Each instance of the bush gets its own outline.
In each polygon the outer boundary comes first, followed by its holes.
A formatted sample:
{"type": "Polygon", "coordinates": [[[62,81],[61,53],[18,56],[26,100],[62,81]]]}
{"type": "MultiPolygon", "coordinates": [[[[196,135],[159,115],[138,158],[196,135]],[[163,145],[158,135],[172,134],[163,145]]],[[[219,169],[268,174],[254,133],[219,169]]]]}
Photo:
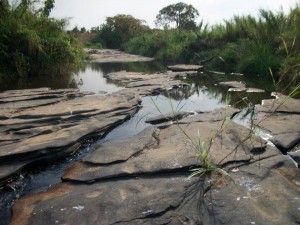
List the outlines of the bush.
{"type": "Polygon", "coordinates": [[[57,20],[49,18],[39,11],[35,11],[32,7],[32,1],[23,1],[16,7],[10,7],[2,8],[2,13],[0,16],[0,57],[1,59],[0,72],[4,74],[12,73],[19,76],[48,75],[58,75],[63,74],[70,70],[75,68],[80,63],[82,54],[80,46],[75,39],[67,35],[63,30],[66,21],[62,20],[57,20]]]}

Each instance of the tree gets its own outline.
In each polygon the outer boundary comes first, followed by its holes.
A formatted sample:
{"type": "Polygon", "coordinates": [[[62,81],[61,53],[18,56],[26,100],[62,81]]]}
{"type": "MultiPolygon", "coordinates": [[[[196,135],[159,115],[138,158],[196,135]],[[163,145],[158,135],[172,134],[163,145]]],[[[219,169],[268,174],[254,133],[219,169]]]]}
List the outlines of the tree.
{"type": "Polygon", "coordinates": [[[48,17],[49,17],[50,13],[54,7],[55,0],[46,0],[44,4],[44,8],[42,10],[42,15],[48,17]]]}
{"type": "Polygon", "coordinates": [[[185,4],[187,3],[178,2],[180,3],[170,5],[165,7],[159,11],[159,13],[156,17],[155,23],[157,27],[161,27],[162,26],[166,28],[169,28],[172,23],[175,23],[176,28],[185,29],[192,29],[196,27],[195,20],[199,15],[199,13],[197,9],[196,9],[191,5],[185,4]]]}
{"type": "Polygon", "coordinates": [[[130,39],[149,30],[148,26],[144,25],[144,21],[135,18],[130,15],[126,15],[120,14],[113,17],[107,17],[106,19],[106,23],[102,25],[101,24],[100,30],[95,38],[96,39],[92,42],[101,42],[102,45],[106,47],[111,48],[122,48],[122,45],[130,39]]]}

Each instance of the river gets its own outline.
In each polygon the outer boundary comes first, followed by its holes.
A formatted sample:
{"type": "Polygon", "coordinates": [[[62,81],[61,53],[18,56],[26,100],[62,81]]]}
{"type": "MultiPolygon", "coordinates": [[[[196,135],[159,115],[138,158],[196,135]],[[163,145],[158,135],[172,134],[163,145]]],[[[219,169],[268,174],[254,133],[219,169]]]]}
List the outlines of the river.
{"type": "MultiPolygon", "coordinates": [[[[0,189],[0,199],[1,213],[0,224],[7,224],[10,217],[10,205],[17,199],[25,195],[47,190],[48,187],[59,182],[64,170],[94,149],[95,146],[107,141],[117,139],[124,139],[133,136],[148,126],[144,121],[149,117],[163,113],[168,113],[174,108],[184,111],[207,111],[222,107],[226,105],[232,105],[239,108],[247,107],[248,103],[256,104],[260,103],[262,99],[269,98],[272,88],[270,80],[255,76],[246,76],[227,74],[205,71],[198,76],[182,78],[189,86],[173,90],[164,95],[142,97],[142,109],[129,120],[114,129],[103,138],[99,140],[86,140],[78,152],[54,164],[46,165],[37,165],[28,171],[24,171],[17,175],[12,182],[16,187],[15,191],[5,188],[0,189]],[[227,89],[216,84],[222,81],[227,81],[234,80],[245,82],[249,86],[255,88],[259,88],[267,90],[263,93],[228,92],[227,89]],[[157,107],[162,111],[158,113],[157,107]]],[[[78,88],[82,91],[87,92],[92,92],[96,94],[112,93],[125,87],[119,83],[113,83],[105,78],[106,74],[122,70],[149,73],[154,73],[165,70],[165,65],[155,62],[139,62],[137,63],[87,63],[82,69],[71,75],[58,78],[45,77],[32,80],[25,78],[17,80],[2,81],[0,84],[0,91],[15,89],[49,87],[53,89],[62,88],[78,88]]]]}

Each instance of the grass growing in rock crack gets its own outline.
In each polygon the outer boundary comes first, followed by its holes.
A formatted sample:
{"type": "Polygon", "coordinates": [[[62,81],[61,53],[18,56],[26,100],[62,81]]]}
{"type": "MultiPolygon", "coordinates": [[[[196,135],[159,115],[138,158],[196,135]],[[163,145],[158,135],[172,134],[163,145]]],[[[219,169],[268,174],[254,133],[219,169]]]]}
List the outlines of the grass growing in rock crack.
{"type": "MultiPolygon", "coordinates": [[[[224,169],[223,162],[231,156],[235,157],[239,147],[243,145],[247,141],[251,141],[252,138],[258,134],[257,130],[262,130],[261,123],[273,114],[277,112],[281,106],[285,104],[287,100],[299,94],[300,88],[300,83],[286,96],[277,105],[275,100],[273,105],[271,108],[271,112],[262,117],[259,121],[253,122],[258,119],[256,117],[255,106],[250,102],[248,103],[248,107],[241,111],[239,114],[240,117],[245,119],[247,117],[249,125],[249,131],[243,137],[239,135],[239,140],[229,153],[216,163],[211,159],[211,152],[212,146],[218,137],[222,136],[228,126],[233,122],[233,118],[228,118],[224,117],[221,124],[220,128],[214,132],[213,131],[207,141],[201,137],[199,129],[197,135],[190,135],[187,131],[189,124],[185,127],[179,123],[179,119],[177,115],[184,106],[181,100],[175,107],[172,103],[171,98],[168,92],[167,93],[168,97],[167,100],[170,107],[173,115],[173,123],[178,127],[180,131],[188,142],[192,145],[193,149],[195,149],[200,162],[199,164],[190,170],[191,174],[187,177],[187,181],[193,177],[198,176],[202,177],[208,175],[215,178],[215,182],[217,182],[223,178],[227,178],[235,183],[235,182],[231,175],[224,169]]],[[[163,116],[165,116],[153,98],[151,98],[153,104],[158,112],[163,116]]],[[[275,90],[277,90],[277,84],[273,76],[275,90]]],[[[250,157],[249,162],[254,158],[250,157]]],[[[241,100],[246,101],[245,98],[241,100]]]]}
{"type": "MultiPolygon", "coordinates": [[[[201,138],[199,130],[196,137],[192,137],[187,133],[185,128],[187,128],[189,124],[185,127],[183,127],[180,125],[178,117],[176,116],[184,106],[180,100],[176,107],[172,104],[171,98],[167,91],[168,99],[167,97],[168,104],[171,108],[171,112],[173,115],[174,120],[173,121],[179,129],[179,131],[183,134],[185,138],[192,146],[195,149],[200,162],[199,165],[189,170],[191,173],[187,178],[189,181],[192,177],[199,176],[211,175],[214,177],[224,177],[228,178],[235,183],[234,179],[230,175],[227,171],[219,166],[219,164],[216,164],[212,161],[210,151],[211,153],[211,148],[214,141],[217,137],[219,135],[230,125],[232,121],[225,118],[223,119],[222,124],[220,128],[217,132],[211,134],[209,140],[205,141],[201,138]]],[[[163,116],[165,116],[153,98],[151,98],[153,104],[158,112],[163,116]]]]}

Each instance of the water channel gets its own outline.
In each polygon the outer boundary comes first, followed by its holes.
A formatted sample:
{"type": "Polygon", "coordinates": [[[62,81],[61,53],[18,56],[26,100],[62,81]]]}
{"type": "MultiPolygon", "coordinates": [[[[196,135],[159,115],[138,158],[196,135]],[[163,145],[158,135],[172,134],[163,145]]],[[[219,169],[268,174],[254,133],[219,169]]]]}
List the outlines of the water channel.
{"type": "MultiPolygon", "coordinates": [[[[174,107],[181,108],[182,111],[207,111],[222,107],[226,105],[231,105],[240,108],[246,107],[249,102],[256,104],[260,103],[262,99],[269,97],[272,90],[272,86],[270,81],[258,76],[253,77],[225,74],[205,71],[193,77],[187,77],[183,79],[189,86],[169,92],[168,95],[148,96],[142,98],[142,109],[130,119],[114,129],[103,138],[99,140],[86,140],[78,152],[68,157],[57,162],[46,165],[36,165],[29,170],[21,172],[11,182],[15,190],[4,188],[0,189],[0,224],[7,224],[10,217],[10,208],[12,203],[17,199],[25,195],[47,190],[50,186],[59,182],[64,170],[80,159],[94,149],[97,145],[111,140],[128,138],[138,133],[148,126],[144,121],[149,117],[160,114],[155,108],[154,103],[158,106],[162,113],[167,113],[171,111],[170,101],[174,107]],[[234,80],[246,82],[249,87],[264,89],[265,93],[228,92],[227,89],[216,85],[220,81],[234,80]]],[[[149,73],[153,73],[165,70],[165,66],[159,63],[153,62],[137,63],[108,63],[104,64],[96,63],[89,63],[81,70],[69,77],[55,78],[42,78],[31,81],[25,80],[17,82],[13,81],[2,83],[0,91],[13,89],[47,87],[56,88],[78,88],[82,91],[91,92],[97,94],[110,93],[124,88],[123,84],[113,83],[104,77],[105,74],[122,70],[149,73]]]]}

